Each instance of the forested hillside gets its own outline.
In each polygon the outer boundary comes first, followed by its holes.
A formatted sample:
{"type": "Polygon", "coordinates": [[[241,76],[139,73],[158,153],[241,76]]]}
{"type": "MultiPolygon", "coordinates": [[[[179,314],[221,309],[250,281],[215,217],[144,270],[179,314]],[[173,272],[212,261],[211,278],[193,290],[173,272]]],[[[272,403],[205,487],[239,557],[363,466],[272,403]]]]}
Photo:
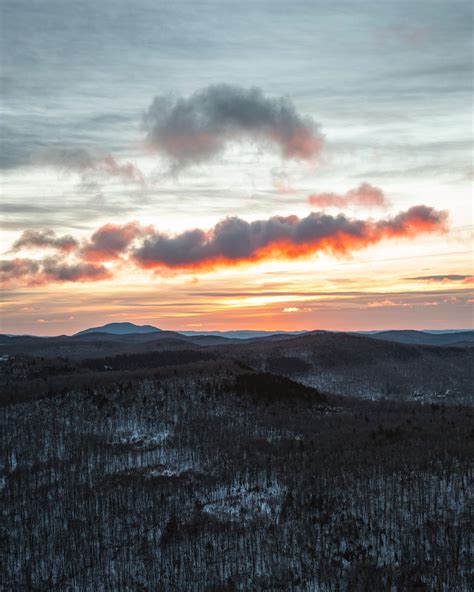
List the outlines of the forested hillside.
{"type": "Polygon", "coordinates": [[[125,372],[146,368],[160,368],[192,362],[216,359],[243,363],[256,371],[283,375],[308,386],[349,397],[414,401],[448,404],[470,404],[474,397],[474,347],[434,346],[391,342],[360,335],[319,331],[297,336],[286,334],[247,340],[237,339],[233,340],[217,336],[186,336],[171,332],[117,335],[102,333],[93,333],[68,337],[43,338],[31,337],[0,337],[1,352],[6,359],[0,361],[0,384],[4,384],[13,400],[24,399],[26,393],[49,392],[71,386],[71,381],[78,386],[112,379],[103,376],[91,378],[90,373],[125,372]],[[57,377],[62,374],[69,374],[66,381],[57,377]],[[18,377],[24,382],[18,387],[18,377]]]}
{"type": "Polygon", "coordinates": [[[103,372],[108,382],[72,387],[4,405],[1,410],[1,495],[3,515],[1,590],[73,591],[153,590],[322,590],[387,590],[466,591],[470,589],[472,507],[469,498],[472,487],[472,409],[465,407],[365,401],[334,396],[271,374],[259,373],[234,362],[188,360],[188,364],[126,373],[103,372]]]}
{"type": "Polygon", "coordinates": [[[222,347],[230,356],[243,361],[259,371],[282,374],[309,386],[346,396],[368,399],[384,399],[442,403],[447,404],[461,403],[470,404],[474,399],[474,348],[429,346],[398,343],[373,339],[369,337],[345,333],[315,332],[282,341],[261,341],[251,344],[222,347]]]}

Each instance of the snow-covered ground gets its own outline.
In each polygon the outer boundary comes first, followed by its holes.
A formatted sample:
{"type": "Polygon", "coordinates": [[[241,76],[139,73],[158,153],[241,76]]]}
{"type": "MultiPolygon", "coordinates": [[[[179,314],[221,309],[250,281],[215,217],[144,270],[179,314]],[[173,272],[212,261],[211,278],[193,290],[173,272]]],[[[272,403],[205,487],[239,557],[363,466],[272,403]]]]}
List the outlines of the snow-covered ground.
{"type": "Polygon", "coordinates": [[[153,445],[160,444],[168,439],[171,434],[170,430],[164,429],[166,430],[151,433],[137,428],[129,430],[118,431],[112,440],[111,443],[115,445],[123,445],[144,446],[142,447],[153,445]]]}
{"type": "Polygon", "coordinates": [[[284,492],[280,486],[276,484],[270,487],[264,488],[256,487],[249,489],[244,486],[233,488],[228,495],[224,495],[215,501],[205,504],[202,511],[222,521],[247,521],[259,518],[271,518],[279,513],[284,492]]]}

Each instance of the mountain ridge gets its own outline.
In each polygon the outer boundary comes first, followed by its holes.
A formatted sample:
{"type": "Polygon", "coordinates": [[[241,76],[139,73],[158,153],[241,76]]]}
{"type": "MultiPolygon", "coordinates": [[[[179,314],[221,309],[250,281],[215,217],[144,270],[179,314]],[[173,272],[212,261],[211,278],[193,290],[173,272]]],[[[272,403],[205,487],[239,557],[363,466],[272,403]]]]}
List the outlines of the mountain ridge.
{"type": "Polygon", "coordinates": [[[149,333],[161,332],[162,330],[151,325],[139,325],[129,322],[118,322],[114,323],[109,323],[101,326],[88,328],[78,332],[73,335],[74,336],[84,335],[92,333],[107,333],[117,335],[124,335],[134,333],[134,334],[138,333],[142,334],[149,333]]]}

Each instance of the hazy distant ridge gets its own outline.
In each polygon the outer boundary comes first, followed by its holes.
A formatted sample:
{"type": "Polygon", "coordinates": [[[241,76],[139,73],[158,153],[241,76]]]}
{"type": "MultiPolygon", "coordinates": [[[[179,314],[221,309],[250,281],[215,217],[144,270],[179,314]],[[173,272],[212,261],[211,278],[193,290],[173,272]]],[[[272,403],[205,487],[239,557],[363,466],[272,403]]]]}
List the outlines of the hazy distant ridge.
{"type": "MultiPolygon", "coordinates": [[[[451,345],[460,344],[464,345],[474,342],[474,331],[449,330],[436,332],[412,330],[387,330],[383,331],[360,332],[366,336],[381,340],[422,345],[451,345]]],[[[230,339],[254,339],[282,335],[282,337],[292,335],[302,335],[312,331],[295,331],[230,330],[232,331],[176,331],[172,333],[190,337],[199,336],[218,337],[230,339]]],[[[163,332],[160,328],[149,325],[138,325],[128,322],[110,323],[102,326],[89,328],[75,334],[76,336],[94,333],[104,333],[117,335],[144,334],[163,332]]],[[[357,334],[358,332],[350,332],[357,334]]]]}
{"type": "Polygon", "coordinates": [[[141,334],[161,332],[161,329],[155,327],[150,325],[138,325],[128,322],[122,322],[118,323],[110,323],[102,326],[89,328],[74,334],[77,335],[82,335],[92,333],[106,333],[119,335],[132,334],[141,334]]]}

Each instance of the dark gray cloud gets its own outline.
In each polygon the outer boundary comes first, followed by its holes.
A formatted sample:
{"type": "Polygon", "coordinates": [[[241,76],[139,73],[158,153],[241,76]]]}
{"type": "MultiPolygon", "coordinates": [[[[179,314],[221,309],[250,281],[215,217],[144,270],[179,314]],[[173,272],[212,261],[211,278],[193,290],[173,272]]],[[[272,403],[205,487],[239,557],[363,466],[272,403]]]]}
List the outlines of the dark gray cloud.
{"type": "Polygon", "coordinates": [[[13,245],[10,251],[15,252],[22,249],[37,248],[51,248],[66,252],[74,250],[78,245],[78,241],[69,235],[57,236],[53,230],[48,229],[44,230],[28,230],[24,231],[18,240],[13,245]]]}
{"type": "Polygon", "coordinates": [[[111,277],[109,270],[102,265],[98,264],[83,262],[78,262],[70,263],[52,258],[49,258],[42,261],[42,273],[45,277],[46,281],[71,282],[97,281],[111,277]]]}
{"type": "Polygon", "coordinates": [[[7,282],[35,274],[37,273],[40,268],[40,264],[36,260],[16,258],[11,260],[4,260],[0,261],[0,282],[7,282]]]}
{"type": "Polygon", "coordinates": [[[111,272],[103,265],[85,262],[69,262],[53,257],[37,260],[25,258],[17,258],[10,260],[0,261],[0,283],[7,286],[11,284],[18,285],[38,286],[56,282],[78,282],[97,281],[107,279],[111,277],[111,272]]]}
{"type": "Polygon", "coordinates": [[[180,167],[206,161],[222,153],[230,142],[248,140],[260,143],[270,143],[278,146],[283,158],[310,160],[318,155],[321,149],[323,138],[316,123],[311,118],[300,115],[289,98],[272,98],[265,96],[259,88],[245,88],[224,84],[210,86],[198,91],[186,98],[156,97],[144,118],[144,126],[147,131],[147,139],[150,145],[170,159],[176,167],[180,167]]]}

